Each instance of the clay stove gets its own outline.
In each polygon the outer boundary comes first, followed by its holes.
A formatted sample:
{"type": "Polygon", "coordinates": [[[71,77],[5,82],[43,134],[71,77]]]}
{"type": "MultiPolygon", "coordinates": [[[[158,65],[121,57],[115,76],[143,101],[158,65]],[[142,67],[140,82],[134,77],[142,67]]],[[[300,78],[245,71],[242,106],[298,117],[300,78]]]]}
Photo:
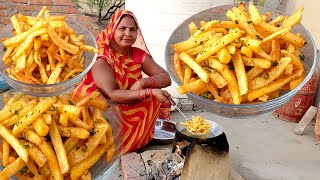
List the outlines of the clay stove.
{"type": "Polygon", "coordinates": [[[185,159],[184,164],[181,175],[181,180],[193,180],[197,179],[206,180],[230,180],[230,171],[231,171],[229,159],[229,146],[226,135],[223,131],[218,135],[203,137],[198,137],[186,132],[177,124],[177,129],[173,143],[172,152],[180,154],[185,159]]]}

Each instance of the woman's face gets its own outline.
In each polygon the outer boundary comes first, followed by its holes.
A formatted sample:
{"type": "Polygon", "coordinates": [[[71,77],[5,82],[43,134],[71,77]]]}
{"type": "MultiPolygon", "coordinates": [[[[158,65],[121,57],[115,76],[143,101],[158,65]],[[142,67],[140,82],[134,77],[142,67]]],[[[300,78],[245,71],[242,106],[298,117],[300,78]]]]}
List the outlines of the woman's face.
{"type": "Polygon", "coordinates": [[[118,26],[115,31],[114,35],[114,39],[118,46],[122,48],[130,47],[135,43],[137,36],[137,27],[134,19],[130,16],[124,16],[120,22],[118,26]]]}

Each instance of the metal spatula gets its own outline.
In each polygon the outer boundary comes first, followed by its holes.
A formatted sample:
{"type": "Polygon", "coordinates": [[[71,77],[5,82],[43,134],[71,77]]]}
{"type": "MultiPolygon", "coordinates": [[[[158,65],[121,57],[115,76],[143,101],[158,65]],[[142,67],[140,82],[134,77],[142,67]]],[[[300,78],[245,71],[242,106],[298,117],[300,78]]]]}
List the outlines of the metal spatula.
{"type": "MultiPolygon", "coordinates": [[[[187,120],[189,120],[186,116],[177,105],[176,108],[181,115],[187,120]]],[[[169,97],[167,98],[172,106],[175,106],[176,105],[175,101],[174,101],[170,98],[169,97]]]]}

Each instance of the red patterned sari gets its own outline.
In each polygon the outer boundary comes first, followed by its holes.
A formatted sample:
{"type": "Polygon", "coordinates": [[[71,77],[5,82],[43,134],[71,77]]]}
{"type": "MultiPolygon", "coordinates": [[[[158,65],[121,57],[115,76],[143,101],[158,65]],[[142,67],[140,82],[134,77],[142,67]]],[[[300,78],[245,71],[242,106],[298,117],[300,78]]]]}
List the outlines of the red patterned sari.
{"type": "MultiPolygon", "coordinates": [[[[132,105],[117,104],[111,105],[108,111],[108,116],[109,122],[113,128],[113,131],[117,148],[115,155],[121,155],[127,152],[134,151],[143,147],[153,139],[155,122],[159,114],[161,103],[155,98],[150,98],[132,105]]],[[[136,81],[142,78],[142,63],[146,55],[149,54],[140,31],[138,27],[138,35],[136,43],[133,46],[131,56],[121,54],[108,47],[113,37],[114,32],[120,21],[121,16],[125,14],[131,15],[135,20],[138,26],[136,18],[130,11],[124,10],[120,10],[113,15],[107,27],[97,38],[97,42],[99,51],[98,55],[108,62],[114,73],[116,79],[116,83],[120,89],[128,90],[136,81]]],[[[89,72],[80,84],[76,86],[73,93],[74,97],[80,98],[89,95],[94,91],[98,90],[91,73],[91,70],[89,72]]]]}

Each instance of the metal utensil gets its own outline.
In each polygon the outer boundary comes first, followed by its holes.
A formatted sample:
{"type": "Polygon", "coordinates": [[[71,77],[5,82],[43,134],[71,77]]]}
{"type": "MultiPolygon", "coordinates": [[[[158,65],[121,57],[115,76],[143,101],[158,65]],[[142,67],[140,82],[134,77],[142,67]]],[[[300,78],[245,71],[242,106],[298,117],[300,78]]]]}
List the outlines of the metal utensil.
{"type": "MultiPolygon", "coordinates": [[[[189,120],[186,116],[177,105],[176,108],[181,115],[187,120],[189,120]]],[[[175,101],[171,100],[173,99],[169,97],[167,97],[168,100],[172,106],[175,106],[176,105],[175,101]]]]}

